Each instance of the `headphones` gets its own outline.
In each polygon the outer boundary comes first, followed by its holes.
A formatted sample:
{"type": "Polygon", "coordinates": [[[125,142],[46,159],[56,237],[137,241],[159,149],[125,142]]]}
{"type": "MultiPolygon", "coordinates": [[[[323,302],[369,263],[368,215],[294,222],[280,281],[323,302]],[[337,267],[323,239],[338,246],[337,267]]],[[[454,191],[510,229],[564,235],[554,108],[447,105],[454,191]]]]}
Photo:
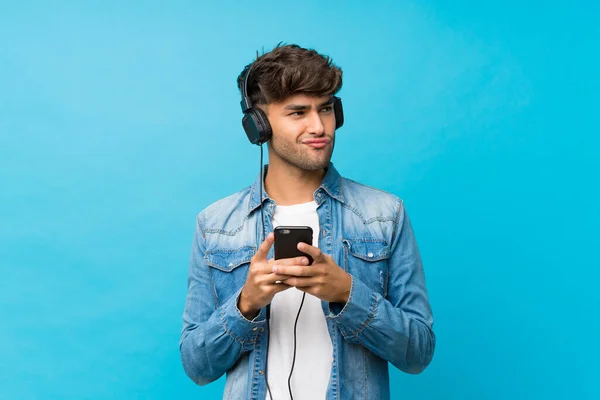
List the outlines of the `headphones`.
{"type": "MultiPolygon", "coordinates": [[[[267,117],[263,110],[259,108],[255,108],[248,93],[248,82],[254,63],[249,68],[244,78],[241,105],[242,111],[244,115],[242,119],[242,125],[250,142],[253,144],[261,145],[269,140],[272,135],[272,130],[267,117]]],[[[333,96],[333,106],[336,123],[335,130],[339,129],[344,123],[343,109],[341,100],[338,96],[333,96]]]]}

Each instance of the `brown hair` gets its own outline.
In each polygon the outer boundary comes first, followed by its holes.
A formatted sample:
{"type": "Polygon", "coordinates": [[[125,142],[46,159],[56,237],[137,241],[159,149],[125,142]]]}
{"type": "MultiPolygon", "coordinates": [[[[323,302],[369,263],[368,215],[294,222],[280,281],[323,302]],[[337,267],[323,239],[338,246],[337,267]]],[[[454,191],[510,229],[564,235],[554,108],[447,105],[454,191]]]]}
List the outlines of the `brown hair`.
{"type": "Polygon", "coordinates": [[[252,63],[246,66],[237,78],[237,82],[240,93],[243,93],[244,78],[251,66],[252,68],[248,83],[248,92],[253,104],[264,104],[281,101],[288,97],[299,93],[317,96],[335,95],[342,88],[342,70],[332,62],[330,57],[320,54],[312,49],[306,49],[294,44],[288,45],[279,44],[272,50],[260,56],[252,63]]]}

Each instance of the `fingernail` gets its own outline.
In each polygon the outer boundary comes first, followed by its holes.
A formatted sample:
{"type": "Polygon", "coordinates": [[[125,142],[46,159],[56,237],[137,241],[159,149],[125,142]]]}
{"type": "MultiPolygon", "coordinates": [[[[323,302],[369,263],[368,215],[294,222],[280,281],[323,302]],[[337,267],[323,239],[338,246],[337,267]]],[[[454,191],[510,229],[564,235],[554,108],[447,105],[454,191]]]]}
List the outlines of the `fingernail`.
{"type": "Polygon", "coordinates": [[[308,259],[304,258],[303,257],[302,262],[305,266],[306,265],[308,264],[308,259]]]}
{"type": "Polygon", "coordinates": [[[276,272],[277,274],[278,268],[275,264],[272,268],[272,270],[275,274],[276,272]]]}

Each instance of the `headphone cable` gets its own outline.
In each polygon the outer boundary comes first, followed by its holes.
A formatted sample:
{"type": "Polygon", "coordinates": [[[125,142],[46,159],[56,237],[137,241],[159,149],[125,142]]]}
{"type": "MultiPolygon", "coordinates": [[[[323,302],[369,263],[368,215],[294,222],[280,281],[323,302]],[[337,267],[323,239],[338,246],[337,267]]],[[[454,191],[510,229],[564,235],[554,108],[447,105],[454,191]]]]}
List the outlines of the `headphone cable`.
{"type": "MultiPolygon", "coordinates": [[[[260,147],[260,220],[262,223],[262,241],[265,242],[265,215],[263,211],[263,176],[264,172],[263,163],[263,147],[261,142],[260,147]]],[[[273,400],[273,396],[271,393],[271,389],[269,386],[269,343],[271,327],[269,323],[270,311],[271,305],[267,303],[267,349],[265,371],[265,381],[267,384],[267,390],[269,393],[269,398],[273,400]]]]}
{"type": "Polygon", "coordinates": [[[300,313],[302,309],[306,294],[306,292],[303,293],[303,294],[301,303],[295,320],[294,329],[294,344],[293,359],[291,368],[290,373],[288,379],[288,388],[291,400],[293,400],[293,398],[291,386],[291,380],[294,368],[296,356],[296,352],[297,330],[297,324],[299,319],[300,313]]]}

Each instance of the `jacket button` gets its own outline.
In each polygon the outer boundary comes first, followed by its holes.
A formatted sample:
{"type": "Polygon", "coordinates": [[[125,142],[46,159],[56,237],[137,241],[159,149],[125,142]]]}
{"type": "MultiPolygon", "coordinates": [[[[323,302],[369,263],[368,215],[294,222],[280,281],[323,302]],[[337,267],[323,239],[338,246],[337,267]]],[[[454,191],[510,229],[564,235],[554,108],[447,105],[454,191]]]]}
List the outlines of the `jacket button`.
{"type": "Polygon", "coordinates": [[[369,252],[368,255],[369,258],[371,258],[375,255],[371,252],[369,252]]]}
{"type": "Polygon", "coordinates": [[[262,375],[264,375],[264,372],[261,370],[259,370],[259,374],[262,375]]]}

